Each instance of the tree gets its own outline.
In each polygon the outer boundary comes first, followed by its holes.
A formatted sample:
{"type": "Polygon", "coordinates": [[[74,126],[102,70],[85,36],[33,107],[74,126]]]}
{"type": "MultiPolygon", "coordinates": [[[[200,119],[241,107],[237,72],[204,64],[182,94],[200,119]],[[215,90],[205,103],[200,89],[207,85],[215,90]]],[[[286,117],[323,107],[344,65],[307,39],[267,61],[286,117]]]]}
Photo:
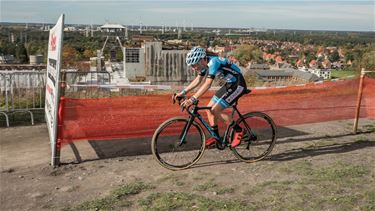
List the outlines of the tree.
{"type": "Polygon", "coordinates": [[[306,53],[305,51],[305,65],[307,65],[308,66],[311,61],[316,59],[316,58],[314,54],[309,52],[308,50],[306,53]]]}
{"type": "Polygon", "coordinates": [[[246,66],[248,62],[255,61],[253,62],[258,62],[262,61],[262,57],[261,59],[262,54],[261,50],[257,47],[253,45],[243,45],[234,50],[233,55],[236,59],[240,62],[241,66],[246,66]]]}
{"type": "Polygon", "coordinates": [[[364,53],[362,57],[360,62],[360,66],[361,68],[365,68],[365,70],[375,70],[375,50],[374,50],[364,53]]]}
{"type": "Polygon", "coordinates": [[[67,45],[63,47],[63,53],[62,58],[63,64],[63,68],[72,68],[76,66],[78,61],[79,61],[79,55],[77,51],[72,46],[68,45],[67,45]]]}
{"type": "Polygon", "coordinates": [[[18,61],[18,62],[22,63],[26,63],[28,62],[28,58],[27,51],[23,43],[19,43],[17,44],[16,45],[16,58],[18,61]]]}
{"type": "Polygon", "coordinates": [[[345,61],[348,62],[349,61],[353,61],[354,59],[354,54],[351,52],[347,52],[349,53],[346,53],[345,57],[345,61]]]}
{"type": "Polygon", "coordinates": [[[329,57],[330,62],[335,62],[339,60],[340,58],[339,54],[337,50],[335,50],[329,57]]]}
{"type": "Polygon", "coordinates": [[[87,60],[91,59],[89,58],[92,57],[96,56],[94,51],[92,50],[86,49],[83,53],[83,58],[87,60]]]}

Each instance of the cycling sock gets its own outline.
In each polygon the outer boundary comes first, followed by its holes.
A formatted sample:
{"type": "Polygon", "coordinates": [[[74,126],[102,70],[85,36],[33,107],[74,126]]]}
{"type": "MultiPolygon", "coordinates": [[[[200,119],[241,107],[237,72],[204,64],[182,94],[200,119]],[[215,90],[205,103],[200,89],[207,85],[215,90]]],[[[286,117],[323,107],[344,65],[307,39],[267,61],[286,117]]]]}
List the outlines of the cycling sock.
{"type": "Polygon", "coordinates": [[[220,135],[218,129],[218,125],[214,126],[211,126],[211,129],[218,138],[220,138],[220,135]]]}

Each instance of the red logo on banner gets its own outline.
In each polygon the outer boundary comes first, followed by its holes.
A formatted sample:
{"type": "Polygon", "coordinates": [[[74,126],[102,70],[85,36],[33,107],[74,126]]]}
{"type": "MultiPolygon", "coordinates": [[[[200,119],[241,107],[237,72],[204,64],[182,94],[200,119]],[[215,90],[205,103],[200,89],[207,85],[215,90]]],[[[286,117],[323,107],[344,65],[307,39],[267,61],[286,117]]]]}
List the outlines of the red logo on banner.
{"type": "Polygon", "coordinates": [[[46,85],[48,93],[51,94],[52,94],[53,90],[47,83],[47,87],[46,85]]]}
{"type": "Polygon", "coordinates": [[[52,34],[50,39],[51,41],[50,40],[51,51],[55,51],[56,49],[56,41],[57,39],[55,35],[53,34],[52,34]]]}

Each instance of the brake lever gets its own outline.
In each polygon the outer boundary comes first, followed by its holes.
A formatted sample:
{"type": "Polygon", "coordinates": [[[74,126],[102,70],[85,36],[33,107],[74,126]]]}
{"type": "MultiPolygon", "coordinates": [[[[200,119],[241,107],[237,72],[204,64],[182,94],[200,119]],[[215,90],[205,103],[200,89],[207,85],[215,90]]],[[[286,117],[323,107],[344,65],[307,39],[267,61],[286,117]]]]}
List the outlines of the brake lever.
{"type": "MultiPolygon", "coordinates": [[[[175,92],[172,97],[172,101],[174,105],[176,102],[176,98],[177,98],[178,104],[179,105],[181,105],[181,100],[185,99],[186,100],[187,99],[186,96],[181,97],[176,97],[177,94],[175,92]]],[[[181,112],[183,112],[185,108],[184,106],[181,106],[181,112]]]]}
{"type": "Polygon", "coordinates": [[[175,92],[172,96],[172,102],[174,105],[176,101],[175,98],[176,94],[175,92]]]}

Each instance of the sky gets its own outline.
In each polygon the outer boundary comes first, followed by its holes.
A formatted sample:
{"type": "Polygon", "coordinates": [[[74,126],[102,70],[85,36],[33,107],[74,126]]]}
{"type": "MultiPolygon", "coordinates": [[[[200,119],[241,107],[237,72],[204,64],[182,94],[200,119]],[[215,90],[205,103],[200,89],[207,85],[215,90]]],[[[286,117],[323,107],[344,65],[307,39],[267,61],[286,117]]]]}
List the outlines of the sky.
{"type": "Polygon", "coordinates": [[[55,23],[61,14],[65,13],[65,24],[103,24],[107,22],[128,25],[156,25],[196,27],[215,27],[285,29],[355,31],[375,31],[375,1],[331,0],[257,0],[215,0],[188,0],[166,0],[162,1],[156,0],[111,0],[107,1],[101,0],[51,0],[47,1],[33,0],[0,0],[0,22],[45,23],[55,23]]]}

